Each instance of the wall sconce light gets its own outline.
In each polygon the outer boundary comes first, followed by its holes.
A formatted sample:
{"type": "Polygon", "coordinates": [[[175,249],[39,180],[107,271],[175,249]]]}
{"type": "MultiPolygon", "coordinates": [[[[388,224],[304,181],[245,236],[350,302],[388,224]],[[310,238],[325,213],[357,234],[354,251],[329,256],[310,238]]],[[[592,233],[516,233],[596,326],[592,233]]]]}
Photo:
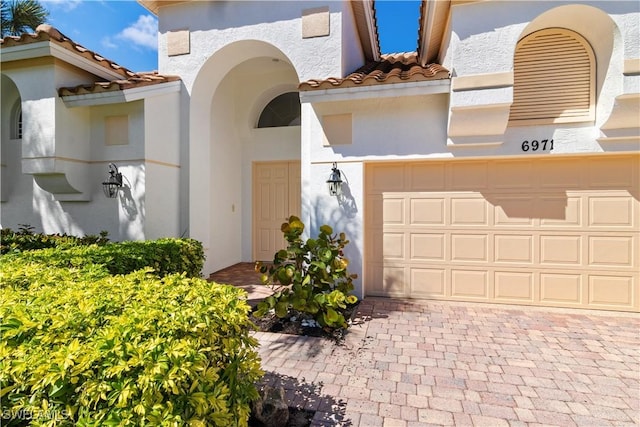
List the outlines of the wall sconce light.
{"type": "Polygon", "coordinates": [[[342,194],[342,186],[343,182],[341,178],[341,171],[337,168],[337,164],[338,163],[334,162],[330,176],[328,180],[326,181],[328,185],[329,193],[332,196],[338,196],[342,194]]]}
{"type": "Polygon", "coordinates": [[[123,179],[122,174],[118,172],[118,167],[113,163],[108,164],[109,172],[109,176],[106,181],[102,183],[104,193],[107,198],[113,198],[117,197],[118,190],[122,185],[123,179]]]}

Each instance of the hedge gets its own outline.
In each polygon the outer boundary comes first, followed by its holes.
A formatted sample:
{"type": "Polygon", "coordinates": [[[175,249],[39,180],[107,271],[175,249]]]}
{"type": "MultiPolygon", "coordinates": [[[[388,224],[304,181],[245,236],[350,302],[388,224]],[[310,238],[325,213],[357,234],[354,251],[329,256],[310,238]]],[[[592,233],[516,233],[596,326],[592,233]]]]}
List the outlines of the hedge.
{"type": "Polygon", "coordinates": [[[36,261],[28,259],[12,270],[10,282],[4,280],[0,300],[0,397],[3,403],[3,417],[8,414],[14,417],[5,425],[23,425],[27,415],[33,426],[162,425],[224,426],[246,425],[249,415],[249,402],[258,396],[254,385],[261,375],[255,340],[248,333],[254,327],[248,318],[249,307],[242,290],[179,274],[159,278],[147,269],[121,276],[110,276],[99,264],[87,264],[68,269],[45,264],[40,265],[41,280],[34,282],[36,261]],[[26,269],[22,281],[15,269],[26,269]]]}
{"type": "Polygon", "coordinates": [[[88,245],[94,244],[103,245],[109,242],[106,232],[102,232],[98,235],[89,235],[82,237],[78,237],[65,234],[52,234],[34,233],[34,228],[28,225],[22,225],[17,232],[7,227],[0,230],[0,254],[30,250],[50,248],[67,248],[75,246],[88,245]]]}
{"type": "Polygon", "coordinates": [[[150,241],[129,241],[102,245],[74,246],[63,249],[57,247],[45,249],[9,253],[3,256],[3,263],[16,262],[31,262],[67,268],[78,268],[89,264],[104,265],[110,274],[127,274],[140,269],[150,267],[160,276],[175,273],[185,273],[190,277],[199,277],[203,266],[204,254],[202,244],[198,241],[191,239],[166,238],[150,241]]]}

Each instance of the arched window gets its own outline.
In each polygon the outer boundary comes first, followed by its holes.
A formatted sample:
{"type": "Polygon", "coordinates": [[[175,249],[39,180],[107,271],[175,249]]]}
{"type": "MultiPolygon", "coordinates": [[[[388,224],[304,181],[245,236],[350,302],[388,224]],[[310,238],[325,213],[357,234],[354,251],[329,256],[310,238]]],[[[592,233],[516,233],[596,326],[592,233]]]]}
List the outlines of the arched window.
{"type": "Polygon", "coordinates": [[[531,33],[520,40],[517,45],[514,60],[514,100],[510,112],[510,125],[520,125],[580,122],[593,121],[595,117],[595,61],[593,51],[588,42],[578,33],[562,28],[548,28],[531,33]]]}
{"type": "Polygon", "coordinates": [[[280,95],[270,101],[261,113],[257,128],[296,126],[300,125],[301,108],[298,92],[289,92],[280,95]]]}
{"type": "Polygon", "coordinates": [[[21,102],[19,99],[15,104],[12,110],[11,116],[10,139],[22,139],[23,127],[22,117],[21,102]]]}

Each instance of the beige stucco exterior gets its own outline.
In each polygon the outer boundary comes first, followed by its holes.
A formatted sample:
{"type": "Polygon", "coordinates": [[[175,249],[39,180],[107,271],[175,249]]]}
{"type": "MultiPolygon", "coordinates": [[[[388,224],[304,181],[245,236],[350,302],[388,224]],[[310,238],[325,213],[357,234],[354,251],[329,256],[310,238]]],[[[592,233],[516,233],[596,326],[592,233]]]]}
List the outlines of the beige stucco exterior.
{"type": "MultiPolygon", "coordinates": [[[[187,235],[203,242],[206,254],[205,275],[240,262],[263,260],[278,246],[278,221],[298,212],[310,237],[325,223],[346,234],[351,242],[346,249],[358,296],[376,295],[633,311],[640,311],[639,245],[640,153],[640,4],[626,1],[511,2],[481,1],[423,2],[417,54],[380,56],[372,2],[274,1],[139,1],[158,17],[158,72],[149,86],[114,88],[108,83],[130,76],[67,40],[35,42],[20,39],[2,47],[2,227],[29,223],[46,232],[95,233],[106,228],[115,240],[187,235]],[[522,74],[562,90],[564,80],[581,79],[589,113],[574,121],[571,99],[560,101],[557,116],[515,120],[522,74]],[[545,34],[550,27],[572,33],[584,49],[586,73],[563,73],[563,47],[551,62],[529,74],[515,54],[520,41],[534,34],[545,34]],[[257,119],[270,101],[281,94],[299,92],[300,120],[290,126],[259,128],[257,119]],[[100,185],[110,161],[117,163],[127,180],[116,201],[102,198],[100,185]],[[328,194],[326,182],[334,162],[343,174],[343,193],[338,197],[328,194]],[[11,130],[17,105],[24,114],[24,135],[17,140],[11,130]],[[94,87],[59,92],[61,87],[81,84],[94,87]]],[[[525,50],[524,62],[539,60],[537,49],[525,50]]],[[[534,99],[543,112],[554,100],[534,99]]]]}

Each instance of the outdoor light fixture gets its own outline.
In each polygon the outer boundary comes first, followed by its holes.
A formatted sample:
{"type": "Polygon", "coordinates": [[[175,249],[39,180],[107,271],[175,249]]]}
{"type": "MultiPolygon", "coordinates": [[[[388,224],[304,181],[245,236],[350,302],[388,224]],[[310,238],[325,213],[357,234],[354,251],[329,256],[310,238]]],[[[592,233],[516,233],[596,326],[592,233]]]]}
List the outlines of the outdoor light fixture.
{"type": "Polygon", "coordinates": [[[118,190],[122,185],[123,179],[122,174],[118,172],[118,167],[113,163],[108,164],[109,172],[109,176],[107,180],[102,183],[104,193],[107,198],[113,198],[117,197],[118,190]]]}
{"type": "Polygon", "coordinates": [[[341,171],[337,167],[337,163],[334,162],[330,176],[328,180],[326,181],[328,185],[329,193],[332,196],[337,196],[341,195],[342,191],[342,186],[343,182],[341,178],[341,171]]]}

